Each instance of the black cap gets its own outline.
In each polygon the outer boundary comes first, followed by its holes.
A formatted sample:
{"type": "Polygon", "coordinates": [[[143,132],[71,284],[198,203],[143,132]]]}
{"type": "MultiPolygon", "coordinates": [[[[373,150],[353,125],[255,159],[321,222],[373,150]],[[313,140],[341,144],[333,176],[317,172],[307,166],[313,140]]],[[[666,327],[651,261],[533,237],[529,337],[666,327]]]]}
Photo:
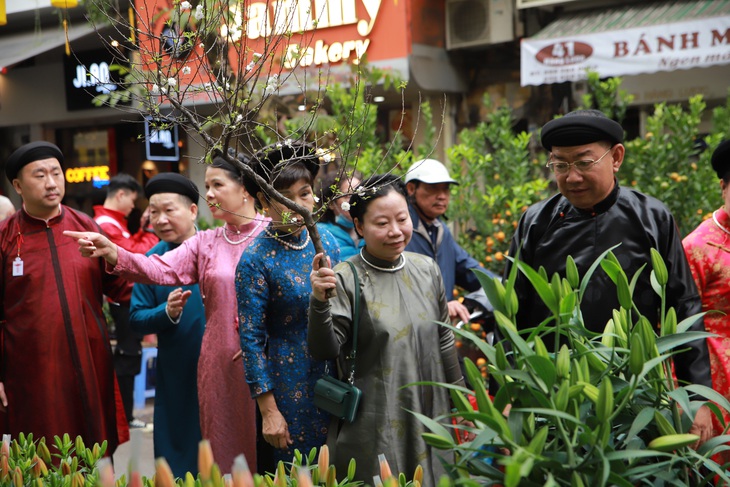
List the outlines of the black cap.
{"type": "MultiPolygon", "coordinates": [[[[302,163],[312,176],[312,181],[316,178],[320,167],[319,156],[311,145],[300,142],[288,142],[272,144],[263,148],[253,155],[252,167],[256,174],[263,178],[267,182],[271,183],[278,172],[290,165],[296,163],[302,163]]],[[[252,178],[246,178],[245,182],[247,191],[254,197],[262,190],[260,188],[252,178]]]]}
{"type": "Polygon", "coordinates": [[[727,140],[720,143],[713,153],[711,159],[712,168],[716,171],[718,178],[724,179],[724,178],[730,170],[730,140],[727,140]]]}
{"type": "Polygon", "coordinates": [[[199,200],[199,193],[195,184],[189,179],[177,173],[168,172],[158,174],[149,180],[144,189],[145,195],[148,199],[154,194],[163,193],[176,193],[190,198],[192,202],[197,204],[199,200]]]}
{"type": "Polygon", "coordinates": [[[541,132],[541,143],[546,150],[551,151],[553,146],[566,147],[578,146],[600,141],[608,141],[613,145],[623,142],[624,132],[620,124],[609,118],[599,110],[576,110],[556,119],[550,121],[545,124],[541,132]]]}
{"type": "Polygon", "coordinates": [[[8,180],[12,182],[17,176],[21,169],[26,165],[36,161],[51,158],[56,158],[62,166],[64,162],[64,156],[60,149],[55,145],[49,142],[43,141],[37,141],[23,145],[12,153],[6,162],[5,167],[5,172],[8,180]]]}

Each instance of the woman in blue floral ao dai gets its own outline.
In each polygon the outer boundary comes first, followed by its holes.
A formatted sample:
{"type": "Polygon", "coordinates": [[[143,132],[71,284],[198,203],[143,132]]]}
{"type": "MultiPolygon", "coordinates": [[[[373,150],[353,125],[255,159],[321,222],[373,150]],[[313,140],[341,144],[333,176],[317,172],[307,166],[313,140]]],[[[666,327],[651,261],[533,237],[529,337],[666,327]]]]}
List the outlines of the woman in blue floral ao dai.
{"type": "MultiPolygon", "coordinates": [[[[274,461],[292,461],[294,448],[306,453],[313,447],[318,447],[325,443],[329,418],[313,405],[313,386],[324,372],[325,362],[313,361],[307,346],[307,312],[311,290],[309,271],[315,252],[309,234],[302,224],[302,219],[279,203],[271,200],[264,190],[247,178],[247,190],[257,197],[259,206],[273,218],[271,224],[243,255],[237,267],[236,284],[241,341],[247,381],[252,395],[257,401],[262,417],[262,433],[264,440],[275,448],[274,461]]],[[[284,145],[266,148],[256,155],[255,170],[281,194],[311,211],[314,206],[312,182],[319,168],[318,160],[307,145],[284,145]]],[[[339,251],[333,237],[327,231],[321,231],[322,245],[334,263],[339,261],[339,251]]],[[[263,464],[264,469],[271,471],[274,465],[263,464]]]]}

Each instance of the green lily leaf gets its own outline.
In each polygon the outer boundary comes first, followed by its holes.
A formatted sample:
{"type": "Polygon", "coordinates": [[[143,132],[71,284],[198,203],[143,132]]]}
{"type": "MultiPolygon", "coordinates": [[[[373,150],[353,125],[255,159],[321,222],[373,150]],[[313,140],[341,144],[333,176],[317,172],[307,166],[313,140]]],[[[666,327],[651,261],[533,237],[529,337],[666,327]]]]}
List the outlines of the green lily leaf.
{"type": "Polygon", "coordinates": [[[686,318],[677,324],[677,333],[680,334],[688,330],[700,317],[704,317],[707,312],[702,312],[686,318]]]}
{"type": "Polygon", "coordinates": [[[603,252],[599,256],[593,263],[589,268],[582,280],[579,291],[579,296],[582,298],[593,274],[597,268],[601,265],[601,263],[604,259],[613,249],[617,248],[621,244],[617,244],[603,252]]]}
{"type": "Polygon", "coordinates": [[[628,444],[632,439],[636,437],[638,433],[642,431],[647,425],[653,421],[655,409],[651,407],[646,407],[640,411],[635,418],[626,436],[623,440],[624,444],[628,444]]]}
{"type": "Polygon", "coordinates": [[[528,265],[520,261],[516,261],[516,264],[530,282],[537,293],[553,315],[558,312],[558,296],[554,295],[548,282],[537,272],[528,265]]]}
{"type": "Polygon", "coordinates": [[[535,374],[541,378],[547,391],[551,389],[555,383],[557,376],[557,374],[554,363],[550,360],[544,357],[538,355],[534,355],[526,358],[526,361],[530,366],[535,374]]]}
{"type": "Polygon", "coordinates": [[[685,331],[680,333],[659,337],[657,337],[656,342],[657,349],[660,353],[664,353],[679,349],[681,349],[683,345],[693,341],[713,337],[718,335],[709,332],[691,331],[685,331]]]}

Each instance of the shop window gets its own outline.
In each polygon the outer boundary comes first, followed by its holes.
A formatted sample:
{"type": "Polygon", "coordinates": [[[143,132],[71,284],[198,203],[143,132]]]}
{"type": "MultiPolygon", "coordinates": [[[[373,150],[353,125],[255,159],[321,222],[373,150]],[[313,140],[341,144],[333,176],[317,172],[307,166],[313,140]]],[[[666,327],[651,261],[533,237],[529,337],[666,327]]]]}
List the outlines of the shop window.
{"type": "Polygon", "coordinates": [[[66,156],[65,170],[66,188],[66,197],[76,202],[76,206],[86,211],[90,211],[90,205],[103,203],[110,177],[116,173],[116,153],[113,128],[76,131],[70,134],[72,145],[70,156],[66,156]]]}

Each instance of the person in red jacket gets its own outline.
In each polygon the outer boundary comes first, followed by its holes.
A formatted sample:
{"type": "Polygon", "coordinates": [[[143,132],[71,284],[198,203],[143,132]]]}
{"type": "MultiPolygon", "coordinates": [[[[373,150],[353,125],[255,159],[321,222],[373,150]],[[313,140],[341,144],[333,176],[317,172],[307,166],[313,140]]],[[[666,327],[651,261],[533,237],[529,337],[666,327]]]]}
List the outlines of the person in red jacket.
{"type": "MultiPolygon", "coordinates": [[[[145,253],[160,241],[152,231],[148,231],[149,223],[148,212],[144,212],[140,228],[135,234],[131,234],[127,225],[127,218],[135,207],[135,203],[142,190],[140,183],[129,174],[120,173],[111,178],[107,191],[107,195],[103,205],[94,205],[94,219],[111,241],[129,251],[136,253],[145,253]]],[[[114,354],[114,365],[118,380],[126,417],[131,428],[143,428],[148,425],[133,416],[134,377],[141,371],[141,337],[132,331],[129,326],[129,308],[131,297],[132,284],[130,283],[127,293],[117,302],[110,301],[110,312],[115,324],[117,343],[114,354]]]]}
{"type": "Polygon", "coordinates": [[[128,228],[127,219],[129,215],[135,207],[135,203],[142,190],[140,183],[129,174],[120,173],[111,179],[107,189],[107,195],[103,205],[94,206],[94,219],[112,242],[131,252],[138,253],[145,253],[159,242],[149,223],[149,215],[147,211],[143,214],[141,225],[139,229],[135,234],[131,234],[128,228]]]}

